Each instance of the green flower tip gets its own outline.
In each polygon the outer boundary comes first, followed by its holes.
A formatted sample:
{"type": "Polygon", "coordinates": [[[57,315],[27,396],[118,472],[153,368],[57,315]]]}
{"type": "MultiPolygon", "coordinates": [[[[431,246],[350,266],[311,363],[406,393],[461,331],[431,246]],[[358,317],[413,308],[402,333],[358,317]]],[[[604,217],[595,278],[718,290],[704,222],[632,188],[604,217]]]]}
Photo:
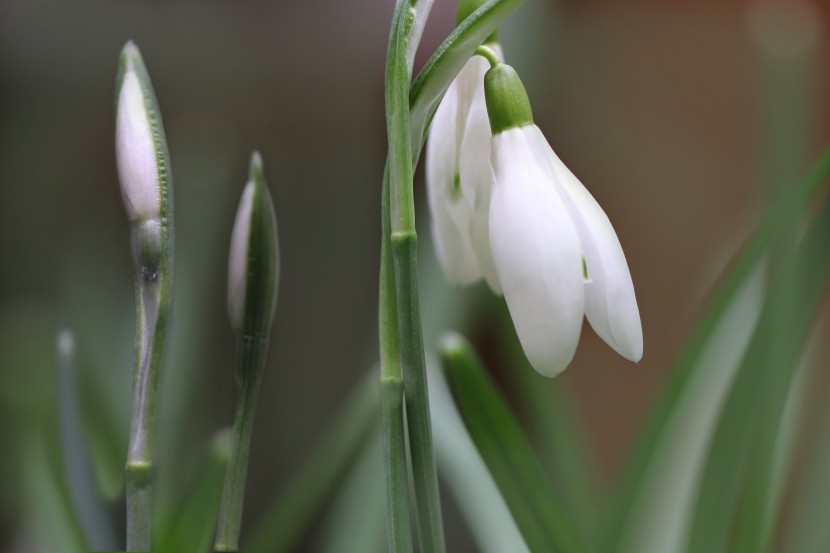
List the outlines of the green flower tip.
{"type": "Polygon", "coordinates": [[[254,151],[252,154],[249,167],[249,181],[251,181],[264,184],[264,175],[263,164],[261,155],[258,151],[254,151]]]}
{"type": "Polygon", "coordinates": [[[532,111],[526,90],[515,70],[507,64],[499,63],[486,72],[484,82],[485,96],[488,114],[493,135],[509,129],[533,124],[532,111]]]}
{"type": "Polygon", "coordinates": [[[229,317],[233,328],[247,335],[265,335],[269,330],[276,304],[279,270],[279,262],[276,220],[272,201],[265,182],[261,156],[254,152],[250,163],[249,180],[242,194],[232,234],[229,260],[228,283],[228,299],[229,317]]]}
{"type": "MultiPolygon", "coordinates": [[[[487,0],[459,0],[456,15],[456,25],[459,25],[480,7],[487,3],[487,0]]],[[[498,31],[495,31],[485,39],[484,44],[499,42],[497,37],[498,31]]]]}
{"type": "Polygon", "coordinates": [[[121,50],[119,58],[122,71],[133,70],[137,67],[144,67],[143,59],[140,50],[133,40],[129,40],[124,45],[121,50]]]}
{"type": "Polygon", "coordinates": [[[460,359],[466,358],[471,350],[471,346],[464,336],[456,332],[447,332],[439,339],[439,350],[441,358],[445,365],[451,364],[460,359]]]}

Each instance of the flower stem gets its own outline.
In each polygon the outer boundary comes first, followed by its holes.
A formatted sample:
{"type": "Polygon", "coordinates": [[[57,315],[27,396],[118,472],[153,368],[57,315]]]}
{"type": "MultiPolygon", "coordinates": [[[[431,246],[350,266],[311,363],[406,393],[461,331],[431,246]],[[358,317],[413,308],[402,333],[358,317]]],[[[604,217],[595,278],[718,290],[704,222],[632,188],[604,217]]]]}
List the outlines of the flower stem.
{"type": "Polygon", "coordinates": [[[383,443],[385,458],[386,487],[389,528],[389,551],[393,553],[412,553],[412,538],[410,520],[408,491],[409,485],[407,470],[405,424],[403,396],[403,380],[399,377],[382,377],[380,384],[383,436],[383,443]]]}
{"type": "Polygon", "coordinates": [[[495,67],[497,65],[502,62],[497,55],[494,50],[484,44],[476,49],[475,54],[484,57],[489,63],[491,67],[495,67]]]}
{"type": "Polygon", "coordinates": [[[155,258],[150,262],[140,253],[147,250],[140,225],[133,228],[133,237],[136,265],[137,329],[137,361],[134,379],[132,420],[127,460],[125,469],[127,518],[127,551],[149,551],[152,547],[153,456],[156,393],[166,325],[166,316],[169,304],[169,265],[164,255],[160,266],[155,258]]]}
{"type": "Polygon", "coordinates": [[[394,277],[394,267],[391,248],[389,206],[389,165],[384,174],[382,194],[382,225],[383,229],[380,280],[380,356],[381,362],[380,391],[384,460],[386,483],[387,511],[389,550],[394,553],[412,551],[412,537],[409,512],[409,486],[407,466],[406,441],[403,395],[404,388],[401,369],[399,327],[396,305],[396,289],[394,277]]]}
{"type": "MultiPolygon", "coordinates": [[[[384,241],[383,248],[387,255],[391,246],[400,348],[407,424],[421,547],[423,551],[442,553],[445,549],[435,457],[433,450],[417,280],[417,242],[413,190],[413,155],[411,149],[409,95],[411,66],[407,57],[413,14],[409,0],[399,0],[396,5],[390,36],[386,70],[385,97],[389,147],[388,170],[388,193],[384,193],[384,217],[389,216],[389,224],[384,223],[384,241]]],[[[393,320],[388,301],[381,305],[381,322],[393,320]]],[[[388,271],[388,262],[385,258],[383,271],[388,271]]],[[[392,452],[387,450],[387,463],[392,452]]],[[[382,290],[382,299],[388,299],[382,290]]]]}
{"type": "Polygon", "coordinates": [[[246,376],[237,380],[239,396],[232,432],[230,456],[226,470],[215,545],[215,551],[238,551],[249,452],[256,402],[267,351],[267,338],[254,336],[240,336],[237,343],[237,374],[246,376]]]}

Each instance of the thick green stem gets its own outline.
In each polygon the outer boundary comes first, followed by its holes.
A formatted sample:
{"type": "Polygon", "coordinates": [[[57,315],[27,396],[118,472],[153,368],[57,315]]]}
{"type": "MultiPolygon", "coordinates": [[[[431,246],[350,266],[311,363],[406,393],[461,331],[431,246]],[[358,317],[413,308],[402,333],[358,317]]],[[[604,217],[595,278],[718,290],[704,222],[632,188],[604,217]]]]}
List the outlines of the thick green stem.
{"type": "Polygon", "coordinates": [[[381,377],[380,388],[383,435],[383,444],[385,456],[386,490],[389,528],[388,532],[389,544],[389,551],[393,553],[412,553],[412,538],[410,520],[408,491],[409,485],[407,469],[405,423],[403,395],[403,383],[400,377],[381,377]]]}
{"type": "Polygon", "coordinates": [[[127,501],[127,551],[150,551],[152,547],[152,512],[153,490],[152,482],[153,476],[153,464],[140,461],[128,461],[125,468],[126,491],[127,501]]]}
{"type": "Polygon", "coordinates": [[[381,361],[380,390],[387,505],[388,536],[390,552],[412,552],[412,536],[409,518],[409,489],[406,448],[405,418],[403,414],[403,386],[400,355],[399,324],[396,306],[396,290],[392,255],[389,204],[389,172],[388,165],[384,175],[382,194],[382,239],[379,306],[380,357],[381,361]]]}
{"type": "Polygon", "coordinates": [[[149,551],[152,547],[153,463],[156,394],[165,328],[168,298],[165,274],[161,273],[155,248],[158,239],[145,233],[146,224],[141,223],[133,228],[134,255],[136,266],[136,293],[138,309],[137,334],[137,357],[133,388],[133,407],[129,447],[125,469],[127,518],[127,551],[149,551]]]}
{"type": "Polygon", "coordinates": [[[215,544],[215,551],[238,551],[249,453],[256,402],[267,351],[267,337],[245,337],[238,338],[237,355],[237,368],[239,395],[232,433],[232,442],[229,461],[226,471],[215,544]]]}
{"type": "Polygon", "coordinates": [[[422,547],[424,551],[444,552],[444,539],[435,458],[433,450],[431,424],[420,313],[417,276],[417,237],[414,231],[394,233],[392,237],[392,250],[395,263],[397,298],[401,339],[401,354],[405,391],[405,398],[410,445],[410,452],[422,547]]]}
{"type": "MultiPolygon", "coordinates": [[[[423,551],[441,553],[445,550],[436,466],[432,443],[431,424],[427,388],[417,280],[417,262],[413,184],[413,158],[411,146],[409,101],[410,73],[407,52],[414,13],[409,0],[398,0],[394,13],[387,60],[385,96],[389,153],[388,165],[389,193],[385,195],[384,214],[389,214],[389,225],[384,224],[385,239],[390,239],[395,279],[395,292],[407,423],[421,547],[423,551]]],[[[385,312],[389,305],[381,305],[385,312]]]]}

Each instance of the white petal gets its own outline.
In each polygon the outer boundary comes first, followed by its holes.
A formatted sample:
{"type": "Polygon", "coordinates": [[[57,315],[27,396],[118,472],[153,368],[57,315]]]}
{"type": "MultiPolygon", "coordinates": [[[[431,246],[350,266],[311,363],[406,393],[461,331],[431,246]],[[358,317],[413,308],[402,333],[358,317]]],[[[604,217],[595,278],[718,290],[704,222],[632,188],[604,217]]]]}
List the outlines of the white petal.
{"type": "Polygon", "coordinates": [[[566,209],[549,176],[533,155],[525,133],[528,127],[510,129],[495,135],[492,140],[491,160],[494,173],[493,192],[490,213],[490,237],[493,256],[509,310],[525,353],[536,370],[545,376],[554,376],[566,368],[572,359],[578,342],[583,316],[583,282],[581,266],[582,254],[578,236],[566,209]]]}
{"type": "Polygon", "coordinates": [[[539,129],[533,126],[531,142],[538,158],[547,161],[549,170],[556,174],[572,218],[580,235],[589,279],[585,293],[585,313],[592,327],[606,342],[622,356],[634,362],[641,360],[643,349],[643,337],[640,317],[630,273],[620,242],[607,215],[589,192],[564,164],[553,151],[539,129]]]}
{"type": "Polygon", "coordinates": [[[491,134],[484,95],[482,70],[479,80],[479,85],[475,90],[465,128],[464,136],[461,147],[460,168],[461,189],[466,202],[472,209],[470,229],[471,243],[479,266],[488,284],[495,294],[501,294],[501,287],[490,250],[489,231],[489,216],[492,188],[492,171],[489,161],[491,134]]]}
{"type": "Polygon", "coordinates": [[[232,232],[228,268],[228,309],[230,322],[234,329],[242,328],[246,301],[248,251],[251,231],[251,217],[255,188],[255,181],[248,181],[240,200],[232,232]]]}
{"type": "Polygon", "coordinates": [[[124,75],[118,101],[116,128],[116,156],[122,194],[126,209],[131,220],[158,218],[160,209],[160,190],[156,155],[143,92],[138,77],[129,65],[124,75]]]}
{"type": "Polygon", "coordinates": [[[471,213],[457,185],[459,145],[461,136],[458,114],[458,87],[454,82],[447,91],[433,119],[426,145],[426,178],[428,199],[432,218],[432,235],[437,256],[448,281],[456,285],[473,283],[482,277],[470,241],[469,230],[471,213]]]}

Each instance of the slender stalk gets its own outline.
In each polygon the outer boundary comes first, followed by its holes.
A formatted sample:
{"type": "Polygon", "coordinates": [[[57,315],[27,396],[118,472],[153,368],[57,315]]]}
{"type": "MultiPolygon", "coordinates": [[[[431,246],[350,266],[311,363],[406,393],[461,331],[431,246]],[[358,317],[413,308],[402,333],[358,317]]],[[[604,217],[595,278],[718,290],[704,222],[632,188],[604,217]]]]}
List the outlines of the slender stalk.
{"type": "Polygon", "coordinates": [[[386,68],[386,109],[389,150],[388,172],[389,178],[389,193],[385,195],[390,221],[384,236],[390,239],[395,278],[395,291],[407,423],[421,547],[426,552],[441,552],[445,550],[435,458],[433,450],[417,280],[417,243],[413,191],[413,158],[411,149],[409,100],[410,68],[407,50],[412,48],[409,40],[414,14],[409,0],[398,0],[393,18],[386,68]]]}
{"type": "Polygon", "coordinates": [[[389,551],[393,553],[411,553],[413,549],[410,520],[408,490],[409,484],[407,469],[405,423],[403,396],[403,380],[399,377],[381,377],[380,389],[383,433],[383,444],[385,456],[386,489],[389,527],[389,551]]]}
{"type": "Polygon", "coordinates": [[[380,354],[381,364],[380,389],[384,460],[386,482],[387,514],[389,550],[396,553],[412,551],[412,537],[409,513],[409,486],[407,466],[405,422],[403,402],[403,384],[400,357],[399,324],[396,306],[396,290],[390,237],[389,196],[389,173],[388,165],[384,175],[382,195],[382,223],[383,231],[381,256],[379,312],[380,354]]]}
{"type": "Polygon", "coordinates": [[[133,226],[133,239],[136,264],[136,291],[138,311],[137,332],[137,363],[134,377],[133,408],[129,447],[125,471],[127,519],[127,551],[149,551],[152,547],[153,464],[156,394],[169,302],[169,292],[164,264],[160,269],[156,258],[149,262],[146,252],[154,247],[157,237],[151,232],[147,232],[148,225],[140,223],[133,226]]]}
{"type": "Polygon", "coordinates": [[[263,337],[245,337],[237,339],[237,374],[246,374],[250,377],[237,380],[239,399],[233,425],[230,456],[226,470],[215,545],[215,551],[238,551],[248,461],[256,402],[267,350],[267,339],[263,337]]]}

